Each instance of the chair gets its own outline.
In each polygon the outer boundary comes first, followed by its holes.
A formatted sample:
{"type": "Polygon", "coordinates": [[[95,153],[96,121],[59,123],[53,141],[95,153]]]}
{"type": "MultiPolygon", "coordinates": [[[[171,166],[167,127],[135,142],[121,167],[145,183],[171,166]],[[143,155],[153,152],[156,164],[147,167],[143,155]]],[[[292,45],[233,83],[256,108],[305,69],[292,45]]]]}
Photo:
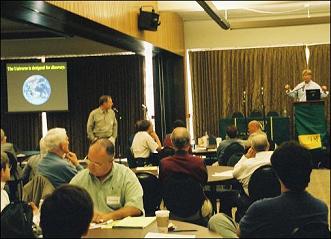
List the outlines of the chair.
{"type": "Polygon", "coordinates": [[[137,172],[136,175],[143,189],[143,198],[145,214],[147,216],[155,216],[155,211],[158,210],[162,199],[160,183],[157,177],[151,173],[147,172],[137,172]]]}
{"type": "Polygon", "coordinates": [[[136,168],[137,166],[136,162],[134,158],[134,156],[132,152],[130,147],[128,147],[127,150],[127,155],[126,155],[129,168],[136,168]]]}
{"type": "Polygon", "coordinates": [[[272,198],[280,195],[281,191],[280,190],[280,184],[276,175],[274,171],[270,165],[265,165],[255,170],[253,174],[251,175],[250,180],[248,186],[249,198],[243,190],[241,191],[237,200],[238,204],[236,215],[236,221],[238,222],[245,213],[249,206],[254,202],[260,199],[267,198],[272,198]]]}
{"type": "Polygon", "coordinates": [[[281,192],[280,189],[280,184],[278,178],[276,174],[270,165],[265,165],[255,170],[251,177],[248,185],[249,197],[254,201],[265,198],[270,198],[274,197],[279,196],[281,192]]]}
{"type": "Polygon", "coordinates": [[[170,212],[170,218],[178,220],[186,221],[198,224],[202,223],[201,207],[204,202],[206,198],[204,194],[202,186],[194,178],[189,175],[181,173],[175,173],[167,178],[162,182],[162,194],[165,206],[170,212]]]}
{"type": "Polygon", "coordinates": [[[267,113],[267,117],[279,117],[279,113],[275,111],[270,111],[267,113]]]}
{"type": "Polygon", "coordinates": [[[234,112],[231,117],[234,118],[244,118],[244,116],[242,112],[234,112]]]}
{"type": "Polygon", "coordinates": [[[165,146],[158,154],[158,155],[161,161],[164,157],[165,158],[169,156],[171,156],[175,154],[175,149],[171,148],[167,146],[165,146]]]}
{"type": "Polygon", "coordinates": [[[219,158],[218,159],[218,164],[222,166],[226,166],[231,156],[237,153],[241,153],[243,154],[245,149],[244,148],[241,144],[237,142],[233,142],[224,149],[224,151],[223,155],[219,158]]]}
{"type": "Polygon", "coordinates": [[[7,183],[9,191],[9,195],[10,201],[18,200],[21,198],[22,194],[22,189],[19,184],[21,181],[22,169],[19,167],[18,166],[17,158],[16,157],[13,153],[8,151],[3,151],[7,154],[9,161],[9,165],[11,166],[10,175],[10,179],[7,183]]]}
{"type": "Polygon", "coordinates": [[[328,224],[324,223],[319,223],[315,222],[317,223],[308,223],[298,227],[294,228],[290,236],[292,238],[330,238],[330,231],[328,227],[328,224]]]}
{"type": "Polygon", "coordinates": [[[227,163],[227,167],[228,166],[234,167],[238,162],[241,158],[244,153],[240,152],[238,153],[236,153],[232,155],[229,159],[227,163]]]}
{"type": "Polygon", "coordinates": [[[249,117],[263,117],[262,112],[258,110],[254,110],[250,113],[249,117]]]}
{"type": "Polygon", "coordinates": [[[44,199],[47,195],[52,193],[55,189],[51,182],[45,177],[41,175],[36,175],[34,178],[23,187],[23,201],[32,202],[36,203],[34,204],[39,205],[40,199],[44,199]]]}

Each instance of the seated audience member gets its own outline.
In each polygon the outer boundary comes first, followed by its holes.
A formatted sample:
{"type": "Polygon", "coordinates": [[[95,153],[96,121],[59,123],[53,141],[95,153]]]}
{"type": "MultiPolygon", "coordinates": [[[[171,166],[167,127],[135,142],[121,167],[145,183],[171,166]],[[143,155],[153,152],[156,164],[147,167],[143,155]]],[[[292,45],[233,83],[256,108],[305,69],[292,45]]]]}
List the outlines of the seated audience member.
{"type": "Polygon", "coordinates": [[[1,212],[10,202],[9,197],[7,193],[4,189],[4,187],[6,183],[10,178],[10,169],[8,157],[6,153],[2,152],[1,153],[1,212]]]}
{"type": "Polygon", "coordinates": [[[42,205],[40,220],[40,224],[44,238],[79,238],[83,235],[87,234],[93,215],[93,202],[90,196],[86,190],[80,187],[72,185],[62,185],[53,192],[53,193],[46,197],[42,205]]]}
{"type": "Polygon", "coordinates": [[[5,133],[3,129],[1,129],[1,151],[3,152],[7,152],[12,153],[15,157],[16,159],[16,153],[14,147],[12,143],[8,143],[7,140],[7,135],[6,137],[5,133]]]}
{"type": "Polygon", "coordinates": [[[77,174],[77,172],[84,168],[80,165],[75,153],[69,151],[69,141],[68,137],[64,128],[54,128],[49,130],[46,135],[43,139],[47,153],[42,159],[39,163],[37,168],[37,172],[48,179],[52,183],[55,188],[59,187],[62,184],[69,183],[72,178],[77,174]]]}
{"type": "Polygon", "coordinates": [[[265,134],[259,134],[255,133],[250,136],[251,138],[251,146],[247,153],[243,155],[236,165],[234,166],[233,175],[241,184],[247,196],[249,196],[248,190],[248,186],[250,178],[256,169],[260,168],[262,166],[266,165],[270,165],[270,158],[273,152],[274,151],[269,151],[269,145],[268,140],[265,134]]]}
{"type": "MultiPolygon", "coordinates": [[[[174,150],[175,152],[175,148],[171,140],[171,133],[169,134],[167,134],[163,142],[164,149],[165,148],[169,148],[174,150]]],[[[173,130],[178,127],[186,127],[185,123],[181,120],[175,120],[173,123],[173,127],[172,131],[173,130]]],[[[192,153],[192,148],[190,144],[189,151],[187,152],[192,153]]]]}
{"type": "MultiPolygon", "coordinates": [[[[249,136],[248,139],[244,142],[247,149],[251,146],[251,135],[254,134],[265,134],[267,136],[265,132],[263,132],[261,123],[256,120],[253,120],[248,123],[248,132],[249,136]]],[[[268,137],[269,146],[270,150],[274,150],[276,147],[275,143],[270,139],[268,137]]]]}
{"type": "Polygon", "coordinates": [[[148,120],[141,120],[137,125],[138,129],[136,130],[138,131],[135,135],[131,146],[131,150],[135,159],[137,166],[144,166],[149,164],[153,164],[154,159],[152,159],[151,154],[156,151],[160,151],[162,146],[160,141],[159,138],[156,133],[153,129],[153,127],[152,123],[148,120]]]}
{"type": "Polygon", "coordinates": [[[222,141],[221,142],[218,147],[217,150],[217,157],[218,159],[222,157],[227,146],[228,146],[234,142],[239,142],[237,143],[243,144],[242,139],[241,141],[238,137],[238,130],[236,126],[235,125],[231,125],[227,127],[226,132],[226,139],[222,141]]]}
{"type": "Polygon", "coordinates": [[[305,189],[308,185],[312,168],[312,162],[310,152],[306,149],[295,142],[285,142],[275,150],[271,157],[271,164],[279,179],[281,186],[281,195],[277,197],[260,200],[253,203],[248,209],[244,217],[240,220],[239,225],[231,218],[223,214],[217,214],[212,217],[209,222],[209,228],[213,231],[220,233],[224,237],[232,238],[238,236],[243,238],[250,237],[274,237],[290,237],[294,229],[308,223],[323,223],[327,225],[328,221],[328,209],[325,203],[309,194],[305,189]]]}
{"type": "MultiPolygon", "coordinates": [[[[173,130],[171,135],[171,139],[176,151],[174,155],[165,158],[160,161],[159,174],[159,178],[161,182],[166,182],[167,178],[171,177],[175,174],[186,174],[194,179],[201,184],[201,187],[207,183],[208,177],[207,170],[203,160],[199,157],[194,156],[188,153],[190,145],[190,137],[189,133],[187,129],[183,127],[178,127],[173,130]]],[[[203,217],[209,217],[212,211],[212,206],[208,198],[205,198],[205,201],[202,206],[201,213],[203,217]]]]}
{"type": "Polygon", "coordinates": [[[129,216],[139,216],[144,213],[143,200],[143,190],[136,176],[131,169],[123,165],[114,162],[114,145],[107,139],[99,139],[90,145],[88,153],[88,168],[81,171],[71,180],[70,184],[78,185],[86,189],[91,196],[94,203],[94,214],[93,221],[98,223],[100,222],[104,222],[111,219],[116,220],[129,216]]]}
{"type": "Polygon", "coordinates": [[[47,153],[43,138],[41,138],[39,143],[40,153],[35,155],[30,156],[23,170],[22,177],[23,184],[25,184],[33,178],[37,173],[37,168],[40,161],[47,153]]]}

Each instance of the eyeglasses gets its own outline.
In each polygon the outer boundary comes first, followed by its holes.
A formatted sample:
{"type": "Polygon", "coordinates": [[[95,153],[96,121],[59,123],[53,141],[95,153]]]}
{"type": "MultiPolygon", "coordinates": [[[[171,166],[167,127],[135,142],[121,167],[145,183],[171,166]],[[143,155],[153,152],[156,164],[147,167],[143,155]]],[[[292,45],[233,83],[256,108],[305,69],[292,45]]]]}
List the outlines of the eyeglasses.
{"type": "Polygon", "coordinates": [[[99,163],[89,160],[91,159],[86,158],[86,161],[88,165],[92,164],[93,166],[93,164],[97,166],[98,167],[102,167],[103,163],[99,163]]]}

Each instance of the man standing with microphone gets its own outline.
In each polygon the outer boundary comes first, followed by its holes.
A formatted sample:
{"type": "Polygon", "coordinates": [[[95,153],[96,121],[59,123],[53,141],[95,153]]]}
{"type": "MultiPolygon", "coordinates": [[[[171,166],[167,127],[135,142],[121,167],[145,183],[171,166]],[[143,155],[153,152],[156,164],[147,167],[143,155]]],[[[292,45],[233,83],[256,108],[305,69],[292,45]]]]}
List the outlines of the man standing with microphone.
{"type": "Polygon", "coordinates": [[[117,139],[118,126],[114,111],[112,108],[113,104],[112,99],[109,95],[104,95],[99,98],[99,107],[93,110],[89,115],[87,123],[87,132],[90,142],[92,142],[99,138],[108,138],[115,146],[116,137],[117,139]]]}
{"type": "Polygon", "coordinates": [[[305,90],[315,89],[319,89],[321,93],[321,98],[323,98],[327,96],[329,92],[327,91],[327,87],[325,86],[321,86],[312,80],[312,73],[310,69],[304,69],[302,73],[303,82],[299,83],[293,90],[291,90],[289,84],[285,85],[286,94],[291,97],[298,99],[296,100],[301,102],[306,100],[306,94],[305,90]]]}

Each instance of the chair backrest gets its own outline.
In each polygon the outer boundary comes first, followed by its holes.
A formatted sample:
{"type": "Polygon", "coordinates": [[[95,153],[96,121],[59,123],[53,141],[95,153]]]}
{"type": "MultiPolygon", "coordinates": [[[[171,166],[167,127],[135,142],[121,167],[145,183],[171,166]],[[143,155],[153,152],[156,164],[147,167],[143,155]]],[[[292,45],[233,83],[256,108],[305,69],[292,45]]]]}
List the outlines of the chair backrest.
{"type": "Polygon", "coordinates": [[[147,216],[155,216],[155,211],[158,210],[162,199],[160,183],[157,177],[151,173],[147,172],[137,172],[136,175],[143,189],[143,199],[145,214],[147,216]]]}
{"type": "Polygon", "coordinates": [[[296,228],[292,231],[292,232],[290,236],[292,238],[330,238],[330,231],[328,227],[328,224],[324,223],[308,223],[296,228]]]}
{"type": "Polygon", "coordinates": [[[18,166],[17,158],[16,157],[12,152],[8,151],[3,151],[7,154],[9,161],[9,165],[11,166],[10,173],[10,179],[7,183],[9,191],[9,195],[10,201],[20,200],[22,197],[22,187],[21,183],[22,169],[19,167],[18,166]]]}
{"type": "Polygon", "coordinates": [[[228,166],[234,167],[238,162],[240,160],[244,153],[240,152],[241,153],[236,153],[232,155],[229,159],[227,163],[227,167],[228,166]]]}
{"type": "Polygon", "coordinates": [[[262,117],[263,116],[261,111],[257,110],[253,110],[250,114],[249,117],[262,117]]]}
{"type": "Polygon", "coordinates": [[[226,166],[231,156],[237,153],[241,153],[243,154],[245,149],[244,148],[241,144],[237,142],[233,142],[224,149],[224,153],[223,154],[218,160],[219,165],[221,165],[226,166]]]}
{"type": "Polygon", "coordinates": [[[267,117],[278,117],[279,115],[279,113],[275,111],[270,111],[267,113],[267,117]]]}
{"type": "Polygon", "coordinates": [[[136,168],[137,166],[137,165],[132,152],[130,147],[128,147],[126,153],[127,151],[127,155],[126,155],[129,168],[136,168]]]}
{"type": "Polygon", "coordinates": [[[12,180],[17,180],[19,178],[18,167],[17,168],[18,164],[17,159],[15,155],[11,152],[7,151],[3,151],[7,154],[9,160],[9,164],[11,167],[10,173],[11,175],[11,180],[14,179],[12,180]]]}
{"type": "Polygon", "coordinates": [[[41,175],[38,174],[29,182],[23,187],[23,200],[29,202],[33,202],[37,205],[39,205],[40,199],[44,199],[48,194],[52,193],[55,189],[51,182],[45,177],[41,175]]]}
{"type": "Polygon", "coordinates": [[[164,202],[167,209],[174,215],[178,217],[184,218],[189,217],[195,214],[200,210],[205,198],[204,192],[202,187],[199,182],[189,175],[181,173],[175,173],[167,178],[162,182],[162,193],[164,202]]]}
{"type": "Polygon", "coordinates": [[[276,174],[270,165],[265,165],[255,170],[250,179],[248,186],[249,196],[252,201],[254,201],[265,198],[270,198],[274,197],[279,196],[281,192],[280,189],[280,184],[278,178],[276,174]]]}
{"type": "Polygon", "coordinates": [[[244,116],[242,112],[235,112],[232,114],[232,118],[244,118],[244,116]]]}
{"type": "Polygon", "coordinates": [[[158,151],[158,155],[160,160],[166,157],[171,156],[175,154],[175,149],[171,148],[167,146],[165,146],[159,153],[158,151]]]}

